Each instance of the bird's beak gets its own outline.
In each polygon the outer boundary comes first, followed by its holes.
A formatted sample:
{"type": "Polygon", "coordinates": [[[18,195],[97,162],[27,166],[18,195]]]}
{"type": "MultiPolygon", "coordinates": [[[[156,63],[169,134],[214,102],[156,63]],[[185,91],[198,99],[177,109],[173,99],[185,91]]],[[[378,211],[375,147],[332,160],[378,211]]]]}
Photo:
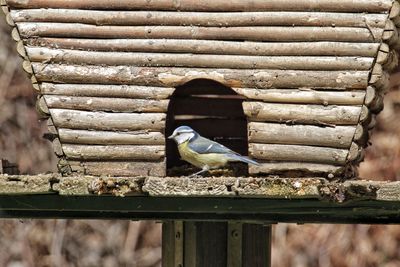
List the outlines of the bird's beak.
{"type": "Polygon", "coordinates": [[[167,136],[168,139],[173,139],[174,137],[173,133],[172,136],[171,134],[168,138],[167,136]]]}

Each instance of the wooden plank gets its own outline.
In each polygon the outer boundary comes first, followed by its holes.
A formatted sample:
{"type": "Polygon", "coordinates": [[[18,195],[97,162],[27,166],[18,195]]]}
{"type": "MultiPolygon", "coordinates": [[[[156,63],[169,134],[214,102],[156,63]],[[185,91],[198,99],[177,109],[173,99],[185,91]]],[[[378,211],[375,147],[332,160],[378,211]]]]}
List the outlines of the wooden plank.
{"type": "Polygon", "coordinates": [[[137,113],[111,113],[97,112],[79,111],[60,109],[50,109],[50,110],[55,126],[59,128],[81,129],[88,130],[122,130],[120,131],[146,130],[159,131],[164,129],[165,125],[165,114],[149,113],[145,114],[137,113]]]}
{"type": "Polygon", "coordinates": [[[165,147],[156,145],[88,145],[62,144],[62,147],[67,159],[95,160],[159,160],[163,158],[165,154],[165,147]]]}
{"type": "Polygon", "coordinates": [[[133,161],[79,161],[81,162],[68,161],[71,165],[72,171],[77,172],[93,175],[99,175],[122,176],[124,177],[129,176],[158,176],[162,177],[166,175],[166,166],[165,161],[140,161],[137,160],[133,161]]]}
{"type": "Polygon", "coordinates": [[[220,177],[220,179],[213,178],[189,178],[165,177],[162,178],[148,177],[145,182],[142,190],[153,197],[161,196],[162,197],[174,197],[178,196],[187,197],[209,197],[214,194],[217,197],[230,197],[234,196],[247,197],[258,197],[267,196],[270,198],[293,198],[297,199],[320,198],[319,187],[323,185],[325,179],[296,178],[288,179],[281,178],[239,177],[220,177]],[[207,192],[208,187],[211,192],[207,192]]]}
{"type": "Polygon", "coordinates": [[[264,160],[277,161],[305,162],[315,163],[334,164],[345,164],[348,152],[348,149],[340,149],[323,147],[313,146],[288,145],[274,144],[263,144],[249,143],[249,154],[252,158],[264,160]]]}
{"type": "Polygon", "coordinates": [[[143,11],[116,11],[110,10],[106,11],[90,10],[68,9],[30,9],[26,10],[11,10],[11,16],[15,22],[41,22],[74,23],[92,24],[100,26],[105,25],[118,25],[139,26],[152,25],[185,26],[230,27],[228,26],[330,26],[335,25],[335,27],[365,27],[367,23],[373,27],[385,27],[387,16],[386,14],[346,13],[308,12],[223,12],[219,13],[213,12],[177,12],[143,11]]]}
{"type": "Polygon", "coordinates": [[[288,103],[311,104],[334,105],[363,105],[366,92],[361,90],[357,91],[320,91],[309,89],[272,89],[266,90],[250,88],[233,88],[234,91],[250,99],[271,103],[288,103]]]}
{"type": "Polygon", "coordinates": [[[181,125],[186,125],[200,132],[202,136],[209,137],[217,137],[221,138],[225,137],[227,138],[234,137],[247,137],[247,130],[246,128],[247,122],[245,118],[240,119],[218,118],[206,117],[199,119],[175,119],[175,125],[174,129],[171,129],[171,135],[173,130],[177,127],[181,125]]]}
{"type": "Polygon", "coordinates": [[[237,27],[229,27],[225,28],[213,27],[183,26],[100,26],[71,23],[26,22],[19,22],[17,24],[21,37],[25,38],[38,37],[58,37],[93,38],[148,38],[161,39],[165,38],[170,39],[197,39],[220,40],[241,40],[264,41],[333,41],[356,42],[377,42],[381,40],[383,33],[383,29],[377,28],[333,27],[313,27],[299,26],[295,27],[273,26],[237,27]]]}
{"type": "Polygon", "coordinates": [[[40,84],[41,93],[48,95],[55,95],[97,97],[109,97],[139,99],[164,99],[169,98],[172,94],[176,88],[160,87],[143,86],[127,85],[113,85],[91,84],[65,84],[43,83],[40,84]]]}
{"type": "Polygon", "coordinates": [[[297,124],[299,123],[321,125],[329,124],[340,125],[356,125],[359,121],[361,110],[361,106],[337,106],[305,105],[285,104],[254,102],[243,102],[243,108],[246,115],[253,121],[262,121],[273,122],[290,123],[297,124]]]}
{"type": "Polygon", "coordinates": [[[97,131],[77,130],[61,128],[57,130],[58,132],[60,140],[64,143],[82,144],[111,145],[165,145],[165,139],[164,135],[160,132],[142,131],[118,132],[108,131],[97,131]]]}
{"type": "Polygon", "coordinates": [[[144,53],[110,52],[101,52],[53,49],[38,47],[27,47],[26,49],[31,61],[36,62],[45,62],[83,65],[81,64],[96,65],[104,65],[108,66],[121,65],[146,66],[153,67],[187,67],[244,69],[248,68],[271,69],[289,69],[312,70],[367,70],[371,69],[374,58],[360,57],[318,57],[278,56],[274,57],[254,56],[230,55],[210,55],[188,54],[144,53]]]}
{"type": "Polygon", "coordinates": [[[245,118],[242,106],[242,100],[240,99],[209,98],[204,97],[176,97],[171,100],[171,104],[169,110],[174,116],[179,115],[200,115],[212,117],[241,118],[245,118]]]}
{"type": "Polygon", "coordinates": [[[248,124],[249,138],[249,142],[273,144],[288,144],[307,145],[324,146],[338,148],[349,148],[355,134],[356,126],[350,126],[322,127],[307,125],[290,125],[274,123],[267,123],[251,122],[248,124]]]}
{"type": "Polygon", "coordinates": [[[35,38],[23,40],[28,46],[36,46],[65,49],[73,49],[95,51],[137,52],[162,52],[177,53],[234,55],[283,56],[353,56],[375,57],[380,44],[376,43],[323,42],[274,42],[270,43],[258,42],[242,42],[228,41],[177,39],[91,39],[69,38],[35,38]]]}
{"type": "Polygon", "coordinates": [[[141,99],[119,98],[91,97],[72,96],[50,95],[46,95],[42,97],[44,98],[49,108],[68,109],[80,110],[97,111],[127,112],[130,113],[135,112],[158,113],[166,112],[168,108],[169,100],[153,100],[141,99]]]}
{"type": "Polygon", "coordinates": [[[249,165],[249,173],[253,175],[261,174],[265,174],[269,175],[274,174],[274,175],[278,174],[287,177],[295,175],[297,176],[308,177],[312,176],[321,175],[325,176],[331,174],[335,177],[341,177],[344,171],[344,166],[333,165],[329,164],[310,163],[302,162],[265,162],[259,161],[260,165],[259,166],[253,165],[249,165]]]}
{"type": "Polygon", "coordinates": [[[221,83],[229,87],[262,88],[300,88],[298,87],[357,89],[366,88],[368,81],[369,71],[311,71],[289,70],[270,70],[206,69],[184,68],[160,68],[121,66],[106,67],[98,66],[85,66],[52,64],[32,63],[38,81],[45,82],[80,83],[128,84],[158,86],[175,87],[195,79],[210,79],[221,83]]]}
{"type": "Polygon", "coordinates": [[[242,250],[243,256],[243,266],[249,267],[252,266],[260,266],[271,267],[271,253],[272,231],[272,225],[257,224],[243,223],[243,246],[242,250]]]}
{"type": "Polygon", "coordinates": [[[212,2],[205,0],[180,0],[177,2],[173,0],[162,0],[151,2],[144,0],[138,0],[134,2],[127,0],[88,0],[84,1],[74,0],[70,0],[66,2],[62,0],[7,0],[8,5],[15,8],[62,8],[85,9],[106,9],[145,10],[169,10],[192,11],[258,11],[271,10],[282,11],[286,10],[301,11],[305,10],[356,12],[381,12],[388,11],[392,5],[392,0],[354,0],[350,1],[336,0],[306,0],[298,1],[295,6],[292,0],[272,0],[268,1],[260,0],[249,1],[235,0],[230,1],[228,6],[224,0],[216,0],[212,2]]]}
{"type": "MultiPolygon", "coordinates": [[[[58,179],[61,176],[57,174],[41,174],[33,176],[25,175],[16,175],[2,174],[0,177],[0,194],[2,195],[7,194],[5,195],[32,194],[52,194],[51,189],[50,180],[58,179]]],[[[4,168],[5,170],[8,168],[4,168]]]]}

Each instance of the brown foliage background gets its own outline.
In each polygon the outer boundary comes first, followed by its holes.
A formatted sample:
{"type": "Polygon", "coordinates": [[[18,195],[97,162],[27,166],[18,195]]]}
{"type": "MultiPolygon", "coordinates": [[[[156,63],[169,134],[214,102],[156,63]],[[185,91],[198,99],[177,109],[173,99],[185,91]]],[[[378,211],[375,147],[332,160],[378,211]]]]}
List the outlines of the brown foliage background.
{"type": "MultiPolygon", "coordinates": [[[[14,267],[37,266],[160,266],[161,250],[161,231],[160,224],[149,222],[74,220],[0,220],[0,266],[14,267]]],[[[279,224],[274,227],[273,238],[272,259],[274,267],[314,267],[318,266],[331,267],[371,267],[375,266],[388,267],[400,266],[400,228],[396,226],[354,225],[309,225],[279,224]]],[[[9,36],[10,30],[0,16],[0,157],[18,164],[22,173],[36,173],[56,170],[56,161],[49,142],[42,138],[45,128],[45,122],[39,122],[34,106],[35,97],[29,81],[21,69],[21,62],[14,48],[14,43],[9,36]]],[[[361,164],[360,176],[369,179],[399,180],[400,176],[400,122],[396,116],[400,110],[400,91],[391,91],[386,98],[384,111],[380,115],[371,142],[373,146],[368,149],[365,162],[361,164]]],[[[395,89],[400,82],[400,74],[394,74],[391,81],[395,89]]]]}

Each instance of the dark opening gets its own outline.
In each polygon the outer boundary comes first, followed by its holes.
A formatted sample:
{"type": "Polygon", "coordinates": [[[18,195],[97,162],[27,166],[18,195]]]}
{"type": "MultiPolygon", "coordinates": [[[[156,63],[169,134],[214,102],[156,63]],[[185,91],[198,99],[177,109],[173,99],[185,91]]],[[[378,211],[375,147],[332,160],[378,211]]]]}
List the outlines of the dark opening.
{"type": "MultiPolygon", "coordinates": [[[[184,125],[190,126],[200,134],[205,137],[220,143],[242,155],[247,155],[248,151],[247,128],[247,120],[242,107],[243,98],[230,88],[212,80],[198,79],[189,82],[181,86],[177,87],[171,98],[168,109],[166,125],[166,136],[170,136],[177,127],[184,125]]],[[[168,175],[185,175],[197,170],[189,164],[181,160],[175,143],[167,138],[166,147],[168,175]],[[186,165],[185,167],[179,167],[186,165]]],[[[241,164],[232,164],[229,175],[247,175],[247,165],[241,164]]],[[[213,175],[218,175],[218,173],[213,172],[213,175]]]]}

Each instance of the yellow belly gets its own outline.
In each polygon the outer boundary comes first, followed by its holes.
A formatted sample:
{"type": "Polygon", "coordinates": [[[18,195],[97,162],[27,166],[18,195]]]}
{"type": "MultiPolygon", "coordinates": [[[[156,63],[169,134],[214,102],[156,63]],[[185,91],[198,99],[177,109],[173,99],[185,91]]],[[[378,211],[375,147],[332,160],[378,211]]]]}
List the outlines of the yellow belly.
{"type": "Polygon", "coordinates": [[[227,164],[228,160],[223,154],[212,153],[206,154],[200,154],[195,152],[189,148],[188,143],[189,142],[186,142],[179,145],[178,146],[178,150],[182,159],[186,161],[199,168],[202,168],[206,166],[210,169],[214,169],[222,167],[227,164]]]}

